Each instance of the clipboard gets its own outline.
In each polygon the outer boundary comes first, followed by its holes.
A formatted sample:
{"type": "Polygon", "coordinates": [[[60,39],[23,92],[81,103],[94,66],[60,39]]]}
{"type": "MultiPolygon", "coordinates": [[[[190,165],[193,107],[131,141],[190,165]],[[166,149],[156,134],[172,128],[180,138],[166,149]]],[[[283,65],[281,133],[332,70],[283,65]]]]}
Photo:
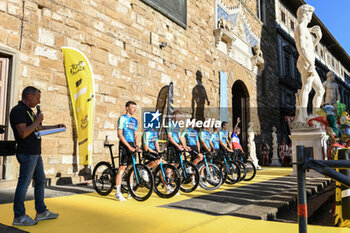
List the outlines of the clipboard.
{"type": "Polygon", "coordinates": [[[53,134],[54,134],[66,131],[66,128],[64,127],[59,127],[61,128],[57,128],[51,129],[43,130],[36,132],[35,131],[35,135],[36,135],[38,139],[40,139],[42,135],[43,136],[53,134]]]}

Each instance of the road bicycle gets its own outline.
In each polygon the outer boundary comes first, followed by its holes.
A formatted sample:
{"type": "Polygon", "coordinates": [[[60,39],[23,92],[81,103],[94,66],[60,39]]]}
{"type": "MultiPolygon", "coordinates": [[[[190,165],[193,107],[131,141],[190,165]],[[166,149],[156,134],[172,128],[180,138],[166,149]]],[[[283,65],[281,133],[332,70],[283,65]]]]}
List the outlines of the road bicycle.
{"type": "MultiPolygon", "coordinates": [[[[171,164],[165,163],[162,160],[159,165],[153,168],[152,167],[152,172],[154,180],[154,190],[157,195],[162,198],[170,198],[177,194],[180,188],[181,184],[181,176],[177,168],[171,164]]],[[[158,153],[159,158],[162,158],[166,151],[162,151],[164,152],[158,153]]],[[[148,160],[145,164],[147,165],[149,162],[148,160]]],[[[143,152],[146,153],[148,152],[143,152]]]]}
{"type": "Polygon", "coordinates": [[[214,153],[213,151],[213,160],[215,164],[219,167],[223,175],[223,182],[227,183],[228,184],[234,184],[240,181],[241,179],[241,170],[238,164],[232,161],[227,154],[228,153],[219,152],[215,151],[214,153]]]}
{"type": "MultiPolygon", "coordinates": [[[[111,193],[111,192],[115,186],[115,180],[118,169],[115,165],[114,159],[119,158],[119,156],[113,156],[113,153],[112,148],[115,144],[109,144],[106,136],[106,140],[104,143],[104,147],[108,147],[110,152],[110,154],[111,162],[103,161],[99,161],[94,168],[92,176],[92,180],[93,186],[96,192],[101,195],[105,196],[111,193]]],[[[124,172],[122,180],[121,189],[122,193],[128,193],[127,183],[126,178],[126,172],[124,172]]]]}
{"type": "MultiPolygon", "coordinates": [[[[193,191],[198,187],[199,183],[199,174],[198,170],[195,165],[188,161],[187,158],[188,154],[187,156],[188,151],[184,150],[178,153],[174,156],[179,156],[179,159],[180,163],[176,165],[181,177],[181,184],[180,189],[182,192],[189,193],[193,191]]],[[[168,154],[168,158],[169,158],[175,155],[171,155],[169,151],[168,150],[167,156],[168,154]]]]}
{"type": "MultiPolygon", "coordinates": [[[[154,184],[153,178],[152,174],[150,170],[146,165],[136,162],[136,154],[138,154],[139,161],[141,161],[140,157],[140,153],[136,152],[131,154],[132,158],[132,165],[128,166],[123,175],[121,187],[121,191],[125,193],[129,193],[135,200],[140,201],[144,201],[148,199],[151,195],[153,190],[154,184]]],[[[111,163],[106,161],[102,161],[97,163],[93,171],[93,186],[97,193],[101,195],[108,195],[112,191],[115,186],[115,179],[118,169],[115,165],[114,159],[119,157],[118,156],[114,157],[113,154],[112,148],[115,144],[109,144],[106,136],[106,139],[104,143],[104,147],[108,147],[110,152],[111,159],[111,163]]]]}
{"type": "Polygon", "coordinates": [[[241,169],[241,180],[248,181],[252,180],[255,177],[256,173],[256,168],[252,161],[247,160],[247,155],[241,151],[239,150],[235,150],[235,152],[231,153],[230,154],[232,159],[236,162],[237,162],[241,169]]]}
{"type": "Polygon", "coordinates": [[[198,170],[200,175],[200,179],[199,184],[203,189],[210,190],[214,190],[220,187],[223,183],[223,175],[219,167],[211,162],[211,158],[212,154],[211,152],[204,152],[203,155],[203,160],[199,163],[197,167],[199,167],[198,170]]]}

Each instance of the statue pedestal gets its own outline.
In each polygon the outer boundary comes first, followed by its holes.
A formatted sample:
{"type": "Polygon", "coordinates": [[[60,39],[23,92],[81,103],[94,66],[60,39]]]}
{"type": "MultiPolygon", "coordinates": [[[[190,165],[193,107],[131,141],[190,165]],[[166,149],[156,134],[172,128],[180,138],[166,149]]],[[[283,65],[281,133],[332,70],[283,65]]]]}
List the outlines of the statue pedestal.
{"type": "MultiPolygon", "coordinates": [[[[297,151],[296,147],[299,146],[309,147],[312,148],[312,155],[313,159],[318,160],[323,160],[326,156],[324,150],[325,141],[327,137],[325,129],[320,128],[316,128],[306,127],[302,128],[292,129],[290,137],[292,141],[292,162],[295,163],[297,162],[297,151]]],[[[311,169],[305,174],[309,177],[325,177],[312,169],[311,169]]],[[[297,175],[297,165],[293,163],[293,171],[290,175],[297,175]]]]}
{"type": "Polygon", "coordinates": [[[277,155],[276,156],[274,155],[271,160],[271,164],[268,166],[281,167],[281,164],[277,155]]]}

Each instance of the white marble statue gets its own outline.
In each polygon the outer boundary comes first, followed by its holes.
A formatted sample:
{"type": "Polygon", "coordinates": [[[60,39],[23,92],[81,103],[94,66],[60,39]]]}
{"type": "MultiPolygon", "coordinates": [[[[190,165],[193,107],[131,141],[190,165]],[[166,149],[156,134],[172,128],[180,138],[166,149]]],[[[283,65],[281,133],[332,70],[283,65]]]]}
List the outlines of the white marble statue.
{"type": "Polygon", "coordinates": [[[261,45],[257,44],[253,47],[253,50],[254,54],[251,59],[252,63],[252,67],[254,74],[255,72],[258,76],[262,76],[261,75],[264,69],[264,61],[263,54],[260,48],[260,46],[261,45]]]}
{"type": "Polygon", "coordinates": [[[260,48],[260,46],[261,45],[258,44],[254,45],[253,49],[254,53],[254,56],[258,56],[262,58],[263,56],[262,52],[260,48]]]}
{"type": "Polygon", "coordinates": [[[315,8],[307,4],[304,4],[298,8],[297,13],[297,19],[298,23],[295,29],[294,37],[299,55],[297,62],[297,67],[301,75],[302,81],[302,88],[299,92],[297,103],[299,103],[299,106],[296,106],[297,110],[295,122],[298,123],[306,123],[308,120],[307,109],[309,94],[313,87],[315,91],[315,96],[313,102],[313,109],[314,107],[313,115],[317,112],[321,105],[323,98],[324,92],[325,92],[320,78],[315,68],[315,53],[314,48],[319,42],[322,36],[321,28],[317,25],[310,28],[307,27],[311,20],[315,8]]]}
{"type": "Polygon", "coordinates": [[[255,134],[253,130],[253,122],[249,122],[248,125],[248,155],[249,155],[248,159],[253,162],[253,163],[257,169],[261,169],[261,168],[258,163],[258,160],[256,154],[256,146],[254,138],[255,138],[255,134]]]}
{"type": "Polygon", "coordinates": [[[272,149],[273,153],[272,160],[270,166],[281,166],[281,164],[278,157],[278,152],[277,135],[276,130],[278,130],[274,127],[272,127],[272,149]]]}
{"type": "Polygon", "coordinates": [[[336,103],[336,101],[340,99],[340,95],[338,86],[335,80],[335,75],[333,71],[329,71],[327,74],[327,79],[324,83],[323,81],[323,86],[325,90],[325,94],[324,103],[327,105],[332,105],[336,103]]]}

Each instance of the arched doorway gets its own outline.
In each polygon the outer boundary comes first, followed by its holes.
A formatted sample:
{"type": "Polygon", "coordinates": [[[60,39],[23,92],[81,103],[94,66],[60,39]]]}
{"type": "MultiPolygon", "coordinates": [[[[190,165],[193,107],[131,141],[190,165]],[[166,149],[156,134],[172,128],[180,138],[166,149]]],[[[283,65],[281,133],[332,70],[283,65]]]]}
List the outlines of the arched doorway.
{"type": "Polygon", "coordinates": [[[245,152],[247,152],[247,135],[248,123],[250,118],[249,113],[249,94],[244,82],[243,82],[239,80],[234,83],[232,87],[232,117],[233,127],[236,122],[237,117],[240,117],[242,123],[238,126],[241,128],[241,133],[240,138],[242,147],[245,152]]]}

